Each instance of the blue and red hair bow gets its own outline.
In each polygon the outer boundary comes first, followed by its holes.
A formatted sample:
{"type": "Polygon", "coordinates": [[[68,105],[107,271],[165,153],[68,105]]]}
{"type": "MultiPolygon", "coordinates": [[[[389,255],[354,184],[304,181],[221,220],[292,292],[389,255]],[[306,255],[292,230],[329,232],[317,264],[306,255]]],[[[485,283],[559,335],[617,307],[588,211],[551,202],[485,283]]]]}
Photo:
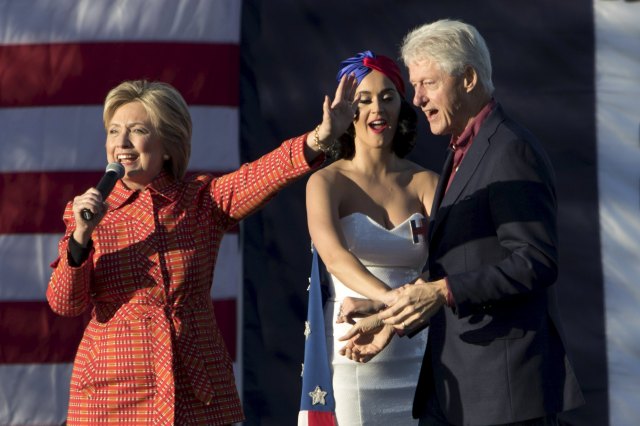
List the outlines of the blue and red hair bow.
{"type": "Polygon", "coordinates": [[[405,88],[402,76],[396,63],[391,59],[383,55],[377,55],[371,51],[367,50],[356,55],[341,62],[339,71],[336,78],[339,82],[343,75],[353,73],[359,85],[363,78],[373,70],[379,71],[390,79],[400,94],[405,97],[405,88]]]}

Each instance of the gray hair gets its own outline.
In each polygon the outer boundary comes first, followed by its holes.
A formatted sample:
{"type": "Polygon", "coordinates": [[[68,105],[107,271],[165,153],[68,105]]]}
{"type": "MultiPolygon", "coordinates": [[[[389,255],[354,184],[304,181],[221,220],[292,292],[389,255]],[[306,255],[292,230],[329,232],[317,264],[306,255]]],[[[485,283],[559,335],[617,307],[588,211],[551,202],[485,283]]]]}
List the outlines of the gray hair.
{"type": "Polygon", "coordinates": [[[476,72],[480,83],[490,95],[494,92],[494,86],[492,80],[492,68],[490,54],[484,39],[474,27],[461,21],[443,19],[415,28],[406,35],[402,42],[401,53],[405,66],[423,60],[431,60],[438,64],[443,71],[454,76],[458,76],[462,74],[467,66],[471,66],[476,72]]]}
{"type": "Polygon", "coordinates": [[[104,102],[103,121],[106,129],[117,109],[126,104],[137,101],[143,105],[155,129],[161,138],[163,146],[170,158],[165,161],[164,168],[177,179],[182,179],[186,172],[191,150],[192,123],[187,104],[181,94],[172,86],[166,83],[141,80],[125,81],[110,90],[104,102]]]}

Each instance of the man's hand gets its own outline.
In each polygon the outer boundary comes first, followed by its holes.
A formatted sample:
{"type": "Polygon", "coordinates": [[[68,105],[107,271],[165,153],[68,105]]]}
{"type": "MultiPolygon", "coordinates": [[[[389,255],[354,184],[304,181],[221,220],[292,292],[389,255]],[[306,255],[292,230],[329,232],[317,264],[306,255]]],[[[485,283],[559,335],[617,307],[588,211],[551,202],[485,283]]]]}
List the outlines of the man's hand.
{"type": "Polygon", "coordinates": [[[343,341],[348,340],[347,344],[339,351],[340,354],[354,361],[363,363],[368,361],[382,351],[389,343],[395,334],[393,327],[383,324],[376,313],[359,321],[343,336],[337,340],[343,341]]]}
{"type": "Polygon", "coordinates": [[[397,295],[396,301],[378,315],[385,323],[403,332],[407,329],[411,329],[426,322],[445,304],[448,290],[444,279],[431,282],[427,282],[421,279],[417,279],[414,284],[410,284],[394,290],[397,295]]]}

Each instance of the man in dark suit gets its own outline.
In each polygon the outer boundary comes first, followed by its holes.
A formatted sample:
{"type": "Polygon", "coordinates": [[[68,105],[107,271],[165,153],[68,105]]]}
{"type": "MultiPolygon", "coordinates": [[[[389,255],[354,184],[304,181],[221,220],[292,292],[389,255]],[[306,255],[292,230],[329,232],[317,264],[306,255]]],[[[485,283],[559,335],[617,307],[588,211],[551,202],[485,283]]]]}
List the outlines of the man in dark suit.
{"type": "MultiPolygon", "coordinates": [[[[484,40],[474,27],[459,21],[441,20],[415,29],[405,37],[401,51],[415,92],[413,103],[424,112],[434,135],[451,135],[450,151],[442,173],[433,204],[429,233],[429,256],[424,274],[412,284],[395,291],[396,300],[377,316],[407,335],[429,324],[429,337],[414,401],[413,414],[424,425],[557,425],[556,414],[583,404],[583,398],[563,345],[553,285],[557,277],[556,197],[553,169],[543,148],[529,132],[509,118],[493,97],[490,55],[484,40]]],[[[352,339],[346,356],[364,362],[380,349],[371,344],[360,345],[352,339]]],[[[350,334],[367,332],[356,325],[350,334]]]]}

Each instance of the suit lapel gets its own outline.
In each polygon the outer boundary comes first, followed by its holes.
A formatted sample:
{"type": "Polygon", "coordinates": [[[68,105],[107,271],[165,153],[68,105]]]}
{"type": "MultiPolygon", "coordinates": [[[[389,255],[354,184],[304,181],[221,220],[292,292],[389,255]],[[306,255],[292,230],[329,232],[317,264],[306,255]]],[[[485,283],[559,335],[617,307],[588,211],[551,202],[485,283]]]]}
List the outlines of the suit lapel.
{"type": "Polygon", "coordinates": [[[434,208],[438,198],[437,210],[432,210],[433,219],[429,230],[429,242],[436,230],[444,221],[450,209],[445,207],[452,205],[458,200],[471,179],[490,146],[490,138],[495,132],[498,126],[504,119],[503,111],[498,104],[496,108],[485,120],[474,139],[472,144],[462,161],[454,177],[448,190],[442,196],[441,192],[446,188],[446,182],[451,171],[447,172],[447,179],[440,179],[434,200],[434,208]]]}
{"type": "Polygon", "coordinates": [[[474,140],[472,145],[464,157],[453,179],[449,188],[444,195],[441,205],[450,205],[456,202],[467,185],[477,168],[489,145],[488,139],[478,139],[479,133],[474,140]]]}
{"type": "Polygon", "coordinates": [[[451,148],[447,148],[448,153],[440,176],[430,211],[430,223],[427,241],[431,240],[432,233],[437,212],[440,206],[451,171],[451,168],[454,156],[454,152],[451,148]]]}

